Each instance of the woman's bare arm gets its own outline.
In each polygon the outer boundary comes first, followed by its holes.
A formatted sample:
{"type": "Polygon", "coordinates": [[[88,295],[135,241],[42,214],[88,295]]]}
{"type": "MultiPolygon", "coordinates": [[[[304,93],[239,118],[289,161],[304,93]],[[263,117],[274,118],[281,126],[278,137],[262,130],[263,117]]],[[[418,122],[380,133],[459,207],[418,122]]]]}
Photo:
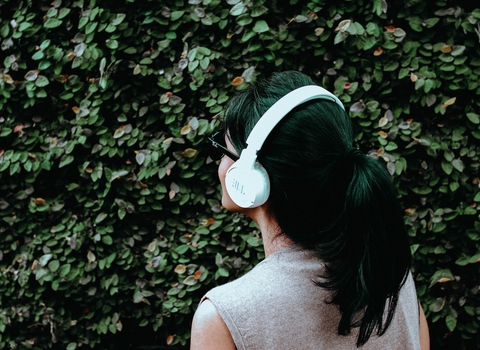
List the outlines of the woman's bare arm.
{"type": "Polygon", "coordinates": [[[429,350],[430,348],[429,332],[427,320],[422,307],[420,303],[419,302],[420,322],[420,340],[421,350],[429,350]]]}
{"type": "Polygon", "coordinates": [[[192,325],[191,336],[191,350],[235,350],[236,348],[230,333],[225,323],[220,316],[214,305],[206,298],[199,306],[195,313],[192,325]]]}

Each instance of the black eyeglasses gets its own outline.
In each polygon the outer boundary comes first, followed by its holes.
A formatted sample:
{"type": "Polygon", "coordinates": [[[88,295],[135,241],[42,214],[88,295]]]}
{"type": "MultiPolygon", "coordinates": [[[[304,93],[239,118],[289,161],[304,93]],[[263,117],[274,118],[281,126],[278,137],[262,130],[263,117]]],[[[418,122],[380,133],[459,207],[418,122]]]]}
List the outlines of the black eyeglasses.
{"type": "Polygon", "coordinates": [[[237,161],[240,157],[233,153],[226,147],[225,139],[224,138],[224,134],[220,132],[217,132],[208,138],[211,143],[210,151],[209,155],[212,160],[220,160],[225,154],[234,161],[237,161]]]}

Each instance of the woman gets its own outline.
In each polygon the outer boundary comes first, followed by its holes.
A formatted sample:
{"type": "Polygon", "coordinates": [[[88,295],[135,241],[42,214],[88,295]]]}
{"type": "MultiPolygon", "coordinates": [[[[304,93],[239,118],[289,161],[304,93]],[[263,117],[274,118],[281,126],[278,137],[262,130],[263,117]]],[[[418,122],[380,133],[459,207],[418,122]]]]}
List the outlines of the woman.
{"type": "Polygon", "coordinates": [[[222,205],[230,211],[244,213],[256,222],[262,234],[266,258],[245,276],[207,292],[197,310],[192,324],[191,349],[347,349],[359,347],[366,349],[429,349],[428,330],[423,312],[417,301],[413,280],[409,272],[411,256],[402,216],[390,178],[383,164],[354,148],[351,122],[338,99],[301,73],[291,71],[277,74],[268,81],[234,97],[226,110],[223,138],[211,141],[225,156],[221,160],[218,171],[223,190],[222,205]]]}

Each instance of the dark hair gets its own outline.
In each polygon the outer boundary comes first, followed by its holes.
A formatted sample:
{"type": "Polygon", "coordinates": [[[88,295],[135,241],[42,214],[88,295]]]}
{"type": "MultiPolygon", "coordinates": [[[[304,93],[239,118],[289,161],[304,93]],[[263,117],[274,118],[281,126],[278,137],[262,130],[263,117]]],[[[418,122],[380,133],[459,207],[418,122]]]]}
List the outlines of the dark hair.
{"type": "MultiPolygon", "coordinates": [[[[379,335],[384,334],[393,317],[401,287],[404,283],[410,267],[411,255],[402,215],[390,177],[383,164],[353,148],[353,132],[350,118],[345,111],[334,102],[316,99],[295,108],[275,127],[258,154],[258,160],[267,170],[271,183],[271,191],[268,203],[271,213],[279,225],[281,232],[297,243],[309,249],[315,249],[319,257],[325,262],[326,272],[317,285],[333,292],[329,302],[338,305],[341,315],[337,333],[348,336],[352,327],[360,327],[357,346],[365,344],[374,331],[379,335]],[[387,308],[386,318],[383,311],[387,308]]],[[[299,72],[289,71],[274,75],[271,79],[237,95],[231,101],[225,113],[225,128],[232,143],[238,152],[245,148],[248,135],[262,114],[281,97],[298,87],[314,84],[312,80],[299,72]]]]}

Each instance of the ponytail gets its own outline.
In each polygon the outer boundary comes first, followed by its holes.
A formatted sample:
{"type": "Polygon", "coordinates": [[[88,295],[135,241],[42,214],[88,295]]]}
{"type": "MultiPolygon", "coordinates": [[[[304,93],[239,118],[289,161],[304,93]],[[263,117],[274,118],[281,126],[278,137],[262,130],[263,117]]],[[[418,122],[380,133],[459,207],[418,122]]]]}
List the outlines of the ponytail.
{"type": "Polygon", "coordinates": [[[326,262],[327,270],[326,274],[318,285],[333,292],[330,302],[339,306],[341,317],[338,327],[338,334],[348,335],[353,327],[360,327],[357,346],[364,345],[374,331],[379,335],[384,334],[392,320],[398,300],[400,289],[404,283],[410,266],[410,253],[408,239],[405,231],[401,213],[389,174],[380,162],[370,157],[356,153],[350,160],[353,164],[353,172],[345,197],[345,206],[341,217],[342,227],[335,227],[329,232],[321,233],[327,238],[318,242],[315,246],[320,257],[326,262]],[[329,240],[334,237],[334,247],[329,240]]]}

